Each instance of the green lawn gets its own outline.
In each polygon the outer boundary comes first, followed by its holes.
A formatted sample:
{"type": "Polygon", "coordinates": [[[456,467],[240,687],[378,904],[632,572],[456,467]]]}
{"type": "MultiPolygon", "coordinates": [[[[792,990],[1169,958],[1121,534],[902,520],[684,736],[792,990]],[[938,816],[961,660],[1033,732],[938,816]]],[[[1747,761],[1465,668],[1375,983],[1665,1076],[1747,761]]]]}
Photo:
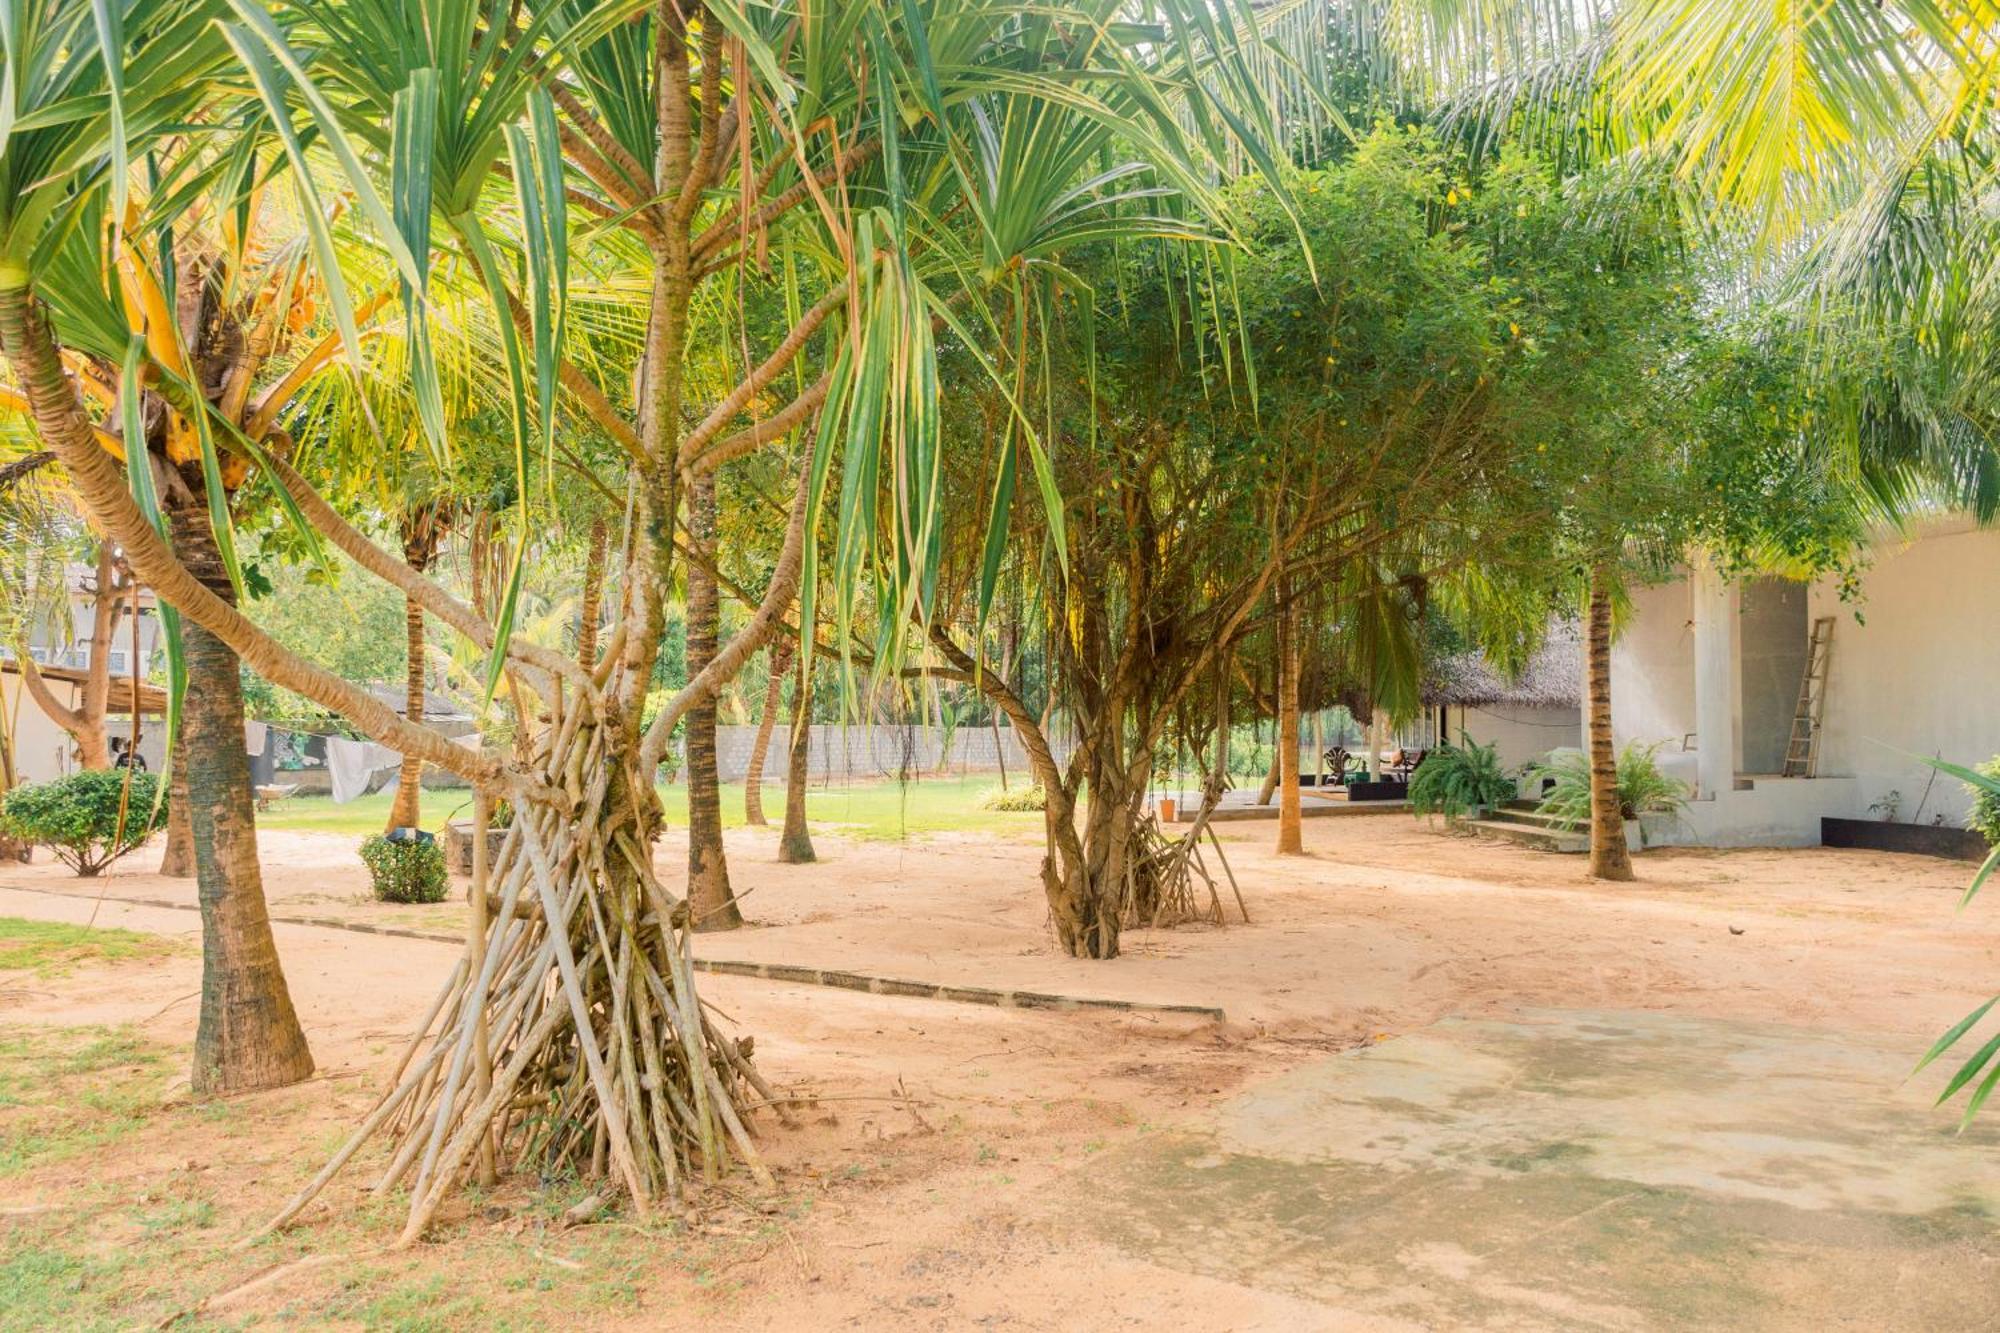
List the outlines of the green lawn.
{"type": "Polygon", "coordinates": [[[177,946],[170,939],[113,928],[96,928],[0,916],[0,972],[30,971],[39,976],[61,975],[80,963],[157,957],[173,951],[177,946]]]}
{"type": "MultiPolygon", "coordinates": [[[[998,786],[997,774],[959,777],[809,789],[807,801],[809,821],[844,836],[874,841],[951,832],[1040,835],[1042,819],[1037,812],[997,812],[981,808],[980,798],[998,786]]],[[[339,806],[324,796],[297,796],[258,816],[259,827],[275,830],[335,832],[360,837],[383,830],[391,803],[388,796],[376,793],[339,806]]],[[[425,792],[422,825],[435,831],[446,819],[470,817],[470,794],[462,791],[425,792]]],[[[670,823],[684,826],[687,809],[686,786],[677,784],[658,789],[670,823]]],[[[723,787],[722,804],[726,827],[743,825],[743,786],[736,782],[723,787]]],[[[783,818],[784,788],[767,784],[763,798],[766,816],[775,822],[783,818]]]]}

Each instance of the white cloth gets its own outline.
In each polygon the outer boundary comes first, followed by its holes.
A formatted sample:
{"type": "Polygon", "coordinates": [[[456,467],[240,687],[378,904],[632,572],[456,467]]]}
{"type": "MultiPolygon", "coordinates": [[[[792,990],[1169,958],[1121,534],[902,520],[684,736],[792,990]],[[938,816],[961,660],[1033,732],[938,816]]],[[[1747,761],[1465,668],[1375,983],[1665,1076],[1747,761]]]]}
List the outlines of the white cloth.
{"type": "Polygon", "coordinates": [[[244,723],[245,743],[246,754],[251,757],[258,757],[264,754],[267,743],[269,727],[265,722],[246,719],[244,723]]]}
{"type": "Polygon", "coordinates": [[[326,760],[331,780],[332,798],[335,803],[345,803],[365,794],[374,773],[398,766],[402,760],[399,753],[387,747],[371,742],[354,741],[343,737],[330,736],[325,739],[326,760]]]}

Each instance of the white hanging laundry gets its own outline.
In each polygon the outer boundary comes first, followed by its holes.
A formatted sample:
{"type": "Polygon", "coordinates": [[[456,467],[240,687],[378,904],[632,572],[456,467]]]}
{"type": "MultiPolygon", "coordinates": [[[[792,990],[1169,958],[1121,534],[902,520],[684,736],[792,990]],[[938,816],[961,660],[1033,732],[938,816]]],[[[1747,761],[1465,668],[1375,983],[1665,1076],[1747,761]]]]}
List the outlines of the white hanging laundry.
{"type": "Polygon", "coordinates": [[[334,803],[346,803],[364,794],[374,773],[400,765],[401,757],[397,751],[375,743],[350,740],[344,737],[328,736],[325,741],[327,766],[330,776],[334,803]]]}
{"type": "Polygon", "coordinates": [[[258,757],[264,754],[268,739],[269,726],[265,722],[246,719],[244,723],[245,743],[246,754],[251,757],[258,757]]]}

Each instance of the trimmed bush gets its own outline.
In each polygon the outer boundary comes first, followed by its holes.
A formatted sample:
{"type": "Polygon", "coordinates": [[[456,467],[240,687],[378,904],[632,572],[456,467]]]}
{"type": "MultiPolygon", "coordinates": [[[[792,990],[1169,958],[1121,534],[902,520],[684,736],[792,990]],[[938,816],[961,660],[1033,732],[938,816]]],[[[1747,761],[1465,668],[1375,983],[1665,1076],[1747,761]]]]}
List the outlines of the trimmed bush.
{"type": "Polygon", "coordinates": [[[84,877],[94,877],[114,861],[140,845],[167,820],[166,802],[156,774],[126,770],[85,770],[51,782],[19,786],[0,798],[0,832],[20,842],[48,846],[58,859],[84,877]]]}
{"type": "Polygon", "coordinates": [[[1046,794],[1040,783],[1029,786],[1007,789],[990,789],[979,800],[980,807],[987,810],[1017,812],[1042,811],[1046,809],[1046,794]]]}
{"type": "Polygon", "coordinates": [[[448,893],[448,875],[443,849],[432,839],[400,841],[376,834],[364,841],[359,852],[371,875],[374,895],[381,902],[424,904],[442,902],[448,893]]]}

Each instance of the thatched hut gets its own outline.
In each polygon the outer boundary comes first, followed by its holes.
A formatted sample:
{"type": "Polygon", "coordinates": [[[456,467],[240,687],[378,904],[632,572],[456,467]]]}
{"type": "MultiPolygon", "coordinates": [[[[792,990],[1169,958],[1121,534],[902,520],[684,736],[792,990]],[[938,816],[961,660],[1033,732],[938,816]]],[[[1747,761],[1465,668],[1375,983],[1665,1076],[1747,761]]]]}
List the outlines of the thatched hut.
{"type": "Polygon", "coordinates": [[[1446,656],[1433,663],[1424,691],[1424,700],[1434,726],[1455,743],[1465,735],[1482,744],[1498,744],[1501,761],[1510,766],[1528,763],[1559,747],[1579,747],[1582,742],[1582,646],[1575,624],[1552,625],[1547,636],[1517,677],[1506,674],[1484,654],[1476,651],[1446,656]]]}

